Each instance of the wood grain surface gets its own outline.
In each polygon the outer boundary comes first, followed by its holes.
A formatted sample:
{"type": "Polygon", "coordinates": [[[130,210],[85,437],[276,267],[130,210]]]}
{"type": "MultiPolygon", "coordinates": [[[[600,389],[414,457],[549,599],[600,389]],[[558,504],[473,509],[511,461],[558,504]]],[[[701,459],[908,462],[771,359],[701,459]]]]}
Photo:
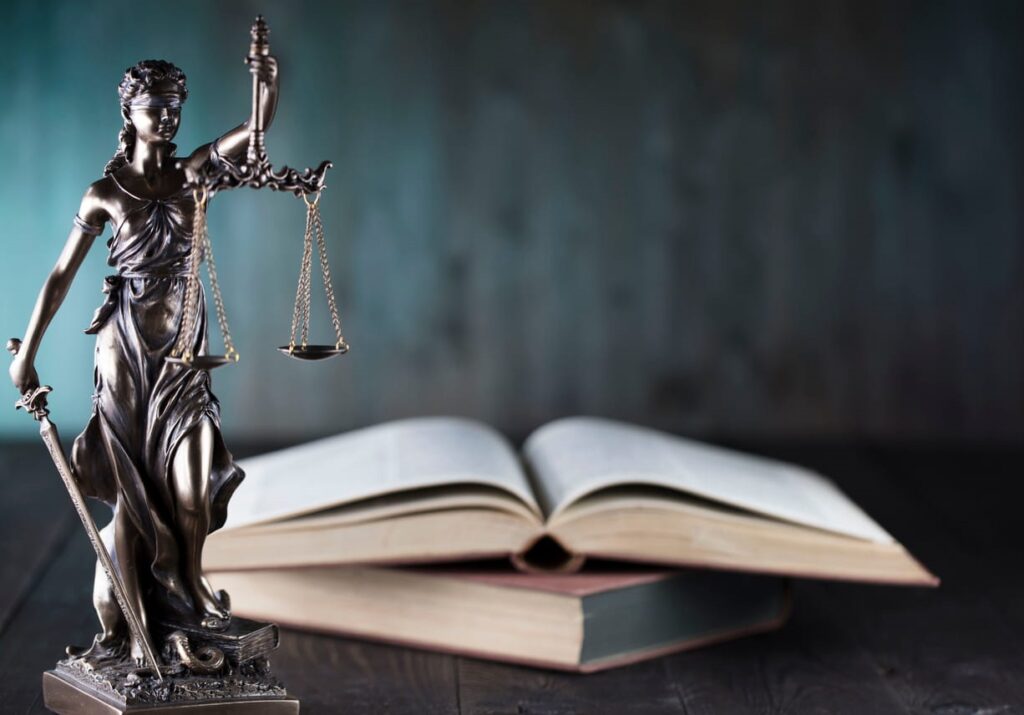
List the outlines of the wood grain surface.
{"type": "MultiPolygon", "coordinates": [[[[807,581],[796,583],[794,616],[783,630],[588,676],[557,673],[290,630],[284,632],[274,667],[309,715],[341,713],[450,714],[793,713],[928,713],[940,715],[1024,713],[1024,580],[1020,567],[1024,539],[1019,528],[1023,455],[1020,451],[971,451],[758,445],[756,451],[802,463],[833,476],[847,492],[944,579],[939,589],[915,589],[807,581]]],[[[0,615],[0,713],[43,713],[38,679],[69,643],[87,643],[96,628],[89,597],[95,564],[41,444],[0,447],[0,615]]]]}

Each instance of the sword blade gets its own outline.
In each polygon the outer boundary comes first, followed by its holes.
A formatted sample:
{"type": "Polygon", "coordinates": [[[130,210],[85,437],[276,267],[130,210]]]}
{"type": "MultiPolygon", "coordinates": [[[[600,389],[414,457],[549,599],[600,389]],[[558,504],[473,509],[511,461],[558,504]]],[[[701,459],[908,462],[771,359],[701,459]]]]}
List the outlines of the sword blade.
{"type": "Polygon", "coordinates": [[[122,580],[103,543],[98,529],[88,510],[84,499],[65,456],[57,429],[47,416],[43,415],[40,420],[40,434],[63,482],[69,494],[74,507],[84,527],[102,568],[111,586],[115,598],[124,616],[132,637],[138,642],[150,666],[160,681],[164,679],[148,632],[128,596],[122,580]]]}

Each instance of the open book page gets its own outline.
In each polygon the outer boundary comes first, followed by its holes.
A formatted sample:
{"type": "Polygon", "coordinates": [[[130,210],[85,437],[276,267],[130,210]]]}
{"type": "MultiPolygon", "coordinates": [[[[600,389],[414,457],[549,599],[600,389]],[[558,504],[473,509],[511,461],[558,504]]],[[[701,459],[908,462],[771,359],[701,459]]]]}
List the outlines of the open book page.
{"type": "Polygon", "coordinates": [[[458,484],[485,485],[513,495],[539,516],[540,511],[516,455],[505,438],[486,425],[466,419],[447,417],[428,417],[396,421],[327,438],[241,461],[246,477],[232,501],[225,529],[229,529],[311,513],[386,495],[458,484]]]}
{"type": "Polygon", "coordinates": [[[827,479],[797,466],[714,447],[645,428],[596,418],[576,417],[556,421],[537,430],[527,441],[523,451],[537,478],[535,487],[541,506],[551,519],[584,496],[606,488],[631,484],[663,487],[771,517],[880,543],[892,543],[893,539],[827,479]]]}

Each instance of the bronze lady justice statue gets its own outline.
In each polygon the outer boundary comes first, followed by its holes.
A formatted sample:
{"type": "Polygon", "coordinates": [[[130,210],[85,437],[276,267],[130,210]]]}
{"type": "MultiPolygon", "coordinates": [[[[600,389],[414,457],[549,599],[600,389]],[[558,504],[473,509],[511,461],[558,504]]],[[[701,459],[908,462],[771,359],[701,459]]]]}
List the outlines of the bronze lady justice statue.
{"type": "MultiPolygon", "coordinates": [[[[278,66],[265,43],[267,30],[259,17],[253,29],[254,43],[260,31],[265,52],[251,52],[247,62],[254,79],[253,115],[245,122],[181,160],[175,157],[174,139],[187,93],[185,74],[173,64],[159,60],[144,60],[126,70],[118,89],[123,123],[116,152],[99,179],[86,190],[64,249],[41,290],[23,340],[9,371],[14,384],[24,396],[40,385],[33,363],[45,332],[93,242],[109,222],[113,231],[107,260],[117,273],[105,279],[106,298],[86,332],[96,335],[94,410],[87,426],[75,441],[70,462],[76,479],[85,493],[113,507],[113,518],[100,534],[121,578],[124,593],[145,629],[154,633],[156,621],[184,624],[189,632],[217,634],[232,623],[226,593],[214,593],[200,568],[205,537],[224,523],[228,498],[244,477],[221,438],[218,402],[211,391],[209,372],[166,361],[175,345],[186,344],[194,356],[207,353],[207,330],[201,290],[197,321],[183,320],[192,249],[195,211],[205,210],[205,188],[200,202],[196,177],[216,173],[210,162],[236,167],[262,153],[263,169],[268,169],[261,133],[273,118],[278,98],[278,66]]],[[[105,572],[97,566],[93,600],[102,629],[88,648],[68,648],[69,656],[93,670],[126,660],[127,650],[136,663],[144,662],[138,639],[131,638],[105,572]]]]}

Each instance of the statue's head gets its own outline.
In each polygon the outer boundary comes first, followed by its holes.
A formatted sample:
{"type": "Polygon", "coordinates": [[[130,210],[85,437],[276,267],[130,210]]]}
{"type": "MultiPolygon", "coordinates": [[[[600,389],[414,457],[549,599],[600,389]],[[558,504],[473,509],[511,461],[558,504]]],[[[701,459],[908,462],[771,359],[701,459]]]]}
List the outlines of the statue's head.
{"type": "Polygon", "coordinates": [[[126,70],[118,88],[124,124],[120,134],[118,150],[106,167],[104,173],[110,174],[130,162],[136,141],[151,143],[170,143],[177,131],[180,121],[180,109],[187,97],[186,76],[180,69],[171,63],[161,60],[144,60],[126,70]]]}

